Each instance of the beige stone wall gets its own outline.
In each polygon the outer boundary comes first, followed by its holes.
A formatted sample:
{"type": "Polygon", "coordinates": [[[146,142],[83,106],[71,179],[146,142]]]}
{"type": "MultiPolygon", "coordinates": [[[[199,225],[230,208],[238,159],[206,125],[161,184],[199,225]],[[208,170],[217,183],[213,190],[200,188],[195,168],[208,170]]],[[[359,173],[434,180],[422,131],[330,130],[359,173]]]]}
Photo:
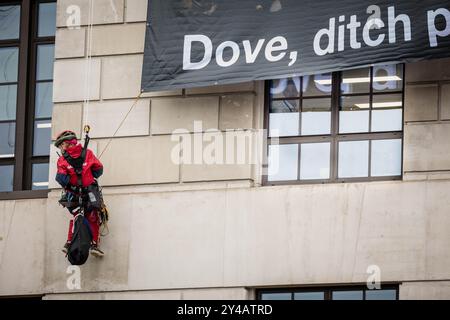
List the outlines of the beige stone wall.
{"type": "MultiPolygon", "coordinates": [[[[134,103],[134,99],[139,95],[144,44],[147,0],[135,0],[95,1],[92,40],[86,26],[90,2],[86,0],[60,1],[58,3],[58,23],[54,86],[53,138],[65,128],[74,129],[79,134],[84,123],[91,125],[92,145],[98,146],[98,154],[102,153],[107,144],[134,103]],[[81,29],[66,28],[69,17],[66,10],[73,5],[81,7],[81,29]],[[93,57],[88,63],[86,56],[90,52],[93,57]],[[87,105],[84,101],[87,97],[91,100],[87,105]],[[89,85],[87,91],[85,83],[87,78],[89,85]]],[[[174,130],[183,129],[194,134],[194,121],[201,121],[202,131],[215,130],[219,133],[232,130],[238,135],[246,135],[261,124],[255,122],[257,94],[258,86],[251,83],[204,88],[146,93],[141,97],[115,136],[102,158],[106,169],[102,182],[104,186],[174,183],[225,180],[247,180],[255,178],[252,165],[229,164],[209,166],[201,164],[178,164],[171,162],[171,152],[179,141],[170,138],[174,130]]],[[[52,188],[59,188],[54,181],[52,171],[49,179],[52,188]]],[[[52,154],[51,167],[56,162],[56,156],[52,154]]],[[[248,149],[253,148],[250,142],[248,149]]]]}
{"type": "Polygon", "coordinates": [[[137,291],[108,292],[96,293],[83,293],[61,294],[48,294],[42,298],[45,300],[64,300],[68,299],[77,300],[247,300],[253,298],[252,291],[244,288],[215,288],[207,289],[199,288],[201,289],[169,290],[159,290],[137,291]]]}
{"type": "Polygon", "coordinates": [[[417,281],[419,282],[403,283],[400,287],[400,299],[405,300],[450,300],[450,281],[441,281],[425,282],[417,281]]]}
{"type": "Polygon", "coordinates": [[[413,180],[446,179],[450,178],[450,63],[450,59],[441,59],[409,64],[406,67],[405,112],[404,143],[404,180],[413,180]]]}
{"type": "Polygon", "coordinates": [[[2,240],[0,244],[0,295],[45,294],[52,298],[164,298],[181,298],[183,292],[218,298],[232,297],[239,298],[251,297],[251,290],[245,295],[244,288],[291,285],[315,285],[363,283],[368,279],[367,267],[375,264],[381,269],[381,280],[387,282],[402,282],[400,298],[426,297],[431,291],[433,297],[449,299],[448,290],[440,280],[450,279],[450,234],[447,229],[450,224],[448,193],[450,182],[443,180],[428,181],[386,182],[253,188],[244,185],[216,184],[212,190],[187,185],[183,191],[174,187],[119,187],[105,189],[105,197],[111,211],[110,234],[102,239],[102,246],[107,255],[101,260],[91,257],[81,269],[81,290],[69,290],[67,286],[69,263],[60,251],[66,235],[69,216],[57,203],[58,192],[52,192],[48,200],[35,200],[5,201],[0,203],[2,240]],[[418,281],[422,282],[424,289],[413,285],[418,281]],[[83,295],[102,291],[104,294],[83,295]]]}
{"type": "MultiPolygon", "coordinates": [[[[247,164],[175,164],[170,157],[181,136],[170,133],[183,127],[193,139],[200,135],[193,121],[202,121],[203,129],[215,135],[231,130],[235,136],[251,136],[249,150],[258,145],[254,132],[262,127],[264,94],[261,82],[143,94],[101,158],[106,170],[101,180],[111,214],[110,234],[103,239],[102,246],[107,254],[103,260],[90,259],[82,268],[82,290],[71,291],[66,287],[68,263],[60,251],[66,237],[69,214],[56,203],[60,192],[54,180],[56,152],[52,147],[50,180],[52,191],[46,200],[0,201],[0,295],[45,294],[47,299],[70,298],[230,298],[244,299],[253,298],[253,287],[293,285],[319,285],[366,282],[368,265],[379,265],[383,281],[402,282],[400,298],[450,298],[446,280],[450,279],[450,220],[449,215],[450,163],[450,59],[407,64],[404,142],[404,181],[268,187],[260,187],[260,167],[247,164]]],[[[139,92],[144,39],[146,0],[95,0],[90,68],[86,62],[89,40],[86,15],[82,13],[81,28],[72,30],[66,27],[68,6],[75,4],[88,13],[88,0],[59,0],[54,87],[53,137],[64,129],[73,129],[80,135],[84,122],[92,125],[91,149],[100,156],[139,92]],[[89,80],[88,93],[84,83],[89,80]]]]}
{"type": "Polygon", "coordinates": [[[45,249],[47,236],[46,231],[47,217],[45,213],[47,209],[47,199],[40,199],[38,200],[32,200],[0,201],[0,296],[19,295],[42,294],[44,290],[45,258],[45,249]]]}

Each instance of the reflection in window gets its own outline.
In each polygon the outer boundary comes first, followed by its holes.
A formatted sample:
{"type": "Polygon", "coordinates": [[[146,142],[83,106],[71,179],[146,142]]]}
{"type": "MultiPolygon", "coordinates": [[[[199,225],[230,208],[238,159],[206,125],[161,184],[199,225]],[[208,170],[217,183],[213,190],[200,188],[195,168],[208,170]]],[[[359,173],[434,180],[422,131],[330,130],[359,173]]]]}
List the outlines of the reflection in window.
{"type": "MultiPolygon", "coordinates": [[[[14,47],[6,47],[4,48],[0,48],[0,118],[2,129],[1,127],[2,134],[0,137],[7,137],[8,143],[14,145],[14,138],[15,132],[10,133],[10,129],[14,130],[15,126],[16,113],[17,95],[18,65],[18,48],[14,47]],[[8,134],[3,136],[6,132],[5,126],[8,128],[8,134]]],[[[0,142],[1,146],[7,142],[0,142]]]]}
{"type": "Polygon", "coordinates": [[[295,292],[294,295],[294,300],[323,300],[325,299],[324,292],[295,292]]]}
{"type": "Polygon", "coordinates": [[[56,3],[39,3],[38,26],[38,37],[45,37],[54,36],[56,31],[56,3]]]}
{"type": "Polygon", "coordinates": [[[277,100],[272,102],[270,112],[273,113],[281,113],[294,112],[298,112],[299,110],[299,104],[298,100],[277,100]]]}
{"type": "Polygon", "coordinates": [[[36,75],[35,112],[35,118],[33,150],[33,156],[48,156],[50,151],[51,137],[51,120],[53,104],[52,102],[53,70],[54,48],[54,44],[49,45],[38,45],[38,55],[36,75]]]}
{"type": "Polygon", "coordinates": [[[402,81],[403,73],[403,67],[402,63],[397,65],[381,65],[373,67],[373,88],[374,92],[400,91],[404,90],[403,89],[403,79],[402,81]]]}
{"type": "Polygon", "coordinates": [[[368,177],[368,167],[369,145],[369,141],[347,141],[343,142],[339,142],[338,174],[339,178],[349,178],[364,177],[368,177]]]}
{"type": "Polygon", "coordinates": [[[39,45],[37,53],[37,76],[36,80],[51,80],[53,77],[54,50],[54,44],[48,45],[39,45]]]}
{"type": "Polygon", "coordinates": [[[54,57],[54,39],[56,28],[56,0],[46,0],[43,1],[3,1],[0,7],[0,163],[0,191],[16,191],[44,189],[48,189],[48,165],[51,140],[52,92],[54,57]],[[28,43],[29,52],[22,52],[25,48],[20,43],[28,43]],[[17,118],[24,119],[19,127],[16,122],[17,118]],[[23,62],[20,57],[27,57],[23,62]],[[15,157],[16,153],[23,156],[15,157]],[[14,170],[18,177],[14,177],[14,170]]]}
{"type": "Polygon", "coordinates": [[[44,82],[42,83],[36,83],[36,90],[35,113],[35,118],[51,118],[53,105],[52,100],[52,94],[53,82],[44,82]]]}
{"type": "MultiPolygon", "coordinates": [[[[0,49],[0,160],[6,160],[1,164],[9,164],[14,157],[15,153],[16,125],[17,93],[18,69],[18,57],[19,49],[16,47],[4,47],[0,49]]],[[[11,165],[1,165],[0,180],[5,179],[0,187],[3,191],[12,191],[13,182],[12,181],[14,167],[11,165]]],[[[14,7],[7,7],[8,12],[15,12],[14,7]]],[[[4,6],[0,6],[0,12],[6,10],[4,6]]],[[[2,13],[0,13],[0,26],[2,23],[2,13]]],[[[0,34],[5,31],[1,30],[0,34]]]]}
{"type": "Polygon", "coordinates": [[[342,73],[341,88],[341,92],[344,94],[367,93],[371,92],[370,91],[370,78],[371,74],[370,72],[370,68],[362,68],[364,69],[359,69],[344,71],[342,73]]]}
{"type": "Polygon", "coordinates": [[[366,290],[365,292],[365,296],[366,300],[396,300],[397,298],[397,291],[393,289],[382,289],[380,290],[366,290]]]}
{"type": "Polygon", "coordinates": [[[0,158],[13,158],[14,156],[15,150],[15,123],[13,122],[11,123],[0,123],[0,158]]]}
{"type": "Polygon", "coordinates": [[[32,190],[37,190],[48,189],[49,181],[48,182],[49,174],[49,164],[47,163],[43,163],[41,164],[33,164],[32,169],[32,190]]]}
{"type": "Polygon", "coordinates": [[[306,76],[303,77],[303,89],[302,87],[303,96],[306,97],[316,96],[331,95],[332,87],[332,74],[316,74],[318,75],[306,76]]]}
{"type": "Polygon", "coordinates": [[[33,152],[33,156],[47,156],[49,155],[51,140],[51,121],[45,120],[43,121],[35,121],[34,135],[33,152]]]}
{"type": "Polygon", "coordinates": [[[363,292],[362,290],[360,291],[333,291],[332,294],[332,300],[363,300],[363,292]]]}
{"type": "Polygon", "coordinates": [[[292,294],[290,293],[265,293],[261,295],[261,300],[292,300],[292,294]]]}
{"type": "Polygon", "coordinates": [[[261,300],[397,300],[398,290],[397,286],[392,285],[388,287],[382,286],[382,289],[375,289],[371,290],[364,286],[353,286],[338,288],[333,287],[325,288],[304,289],[294,288],[290,289],[262,290],[259,292],[258,297],[261,300]]]}
{"type": "Polygon", "coordinates": [[[15,5],[13,6],[0,6],[0,40],[11,40],[19,38],[20,22],[20,5],[15,5]]]}
{"type": "Polygon", "coordinates": [[[294,144],[287,144],[285,145],[275,145],[269,146],[268,167],[268,179],[271,181],[281,181],[296,180],[298,177],[298,145],[294,144]]]}
{"type": "Polygon", "coordinates": [[[0,83],[6,83],[17,82],[18,78],[18,61],[19,49],[16,47],[5,47],[0,49],[0,83]]]}
{"type": "Polygon", "coordinates": [[[15,120],[16,116],[16,112],[17,90],[17,85],[0,85],[0,121],[11,120],[15,120]]]}
{"type": "Polygon", "coordinates": [[[399,179],[402,175],[401,164],[402,160],[403,114],[403,91],[404,65],[379,65],[370,68],[354,69],[330,74],[314,75],[274,80],[270,82],[268,125],[269,150],[277,144],[295,146],[288,154],[282,154],[286,160],[278,159],[280,167],[284,168],[283,161],[287,161],[287,166],[280,176],[264,176],[264,183],[272,181],[276,184],[281,184],[285,181],[310,182],[330,182],[357,181],[362,179],[373,180],[399,179]],[[298,149],[298,158],[294,158],[298,149]]]}
{"type": "Polygon", "coordinates": [[[294,98],[299,97],[300,93],[300,80],[299,76],[294,78],[285,78],[272,81],[270,91],[272,98],[294,98]]]}
{"type": "Polygon", "coordinates": [[[0,178],[1,176],[0,183],[0,192],[8,192],[13,190],[13,176],[14,166],[12,165],[1,165],[0,168],[0,178]]]}
{"type": "Polygon", "coordinates": [[[301,145],[300,172],[300,179],[304,180],[323,179],[329,179],[330,175],[330,143],[306,143],[301,145]]]}
{"type": "Polygon", "coordinates": [[[347,97],[341,97],[341,106],[339,114],[339,133],[360,133],[369,131],[369,96],[351,96],[347,97]]]}
{"type": "Polygon", "coordinates": [[[271,106],[269,120],[270,136],[294,136],[298,135],[299,131],[299,104],[298,100],[276,100],[271,103],[271,106]]]}

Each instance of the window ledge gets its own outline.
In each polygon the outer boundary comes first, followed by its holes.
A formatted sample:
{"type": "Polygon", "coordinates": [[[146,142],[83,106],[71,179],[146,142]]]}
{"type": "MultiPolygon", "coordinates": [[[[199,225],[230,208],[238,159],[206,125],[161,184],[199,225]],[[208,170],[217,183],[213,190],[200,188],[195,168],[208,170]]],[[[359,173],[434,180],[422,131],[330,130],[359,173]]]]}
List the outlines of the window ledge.
{"type": "Polygon", "coordinates": [[[4,192],[0,192],[0,200],[12,200],[31,199],[35,199],[48,198],[48,196],[49,190],[27,190],[25,191],[20,191],[4,192]]]}

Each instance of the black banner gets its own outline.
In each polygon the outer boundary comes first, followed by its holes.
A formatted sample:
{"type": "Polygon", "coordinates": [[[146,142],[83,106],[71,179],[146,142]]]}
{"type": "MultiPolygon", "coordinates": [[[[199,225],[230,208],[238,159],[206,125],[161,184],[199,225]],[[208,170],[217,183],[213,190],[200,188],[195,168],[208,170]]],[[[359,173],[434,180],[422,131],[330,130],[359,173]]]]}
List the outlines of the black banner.
{"type": "Polygon", "coordinates": [[[408,0],[372,1],[350,0],[149,0],[142,82],[142,91],[155,91],[234,83],[320,73],[384,63],[412,62],[420,60],[450,56],[450,0],[430,0],[414,1],[408,0]]]}

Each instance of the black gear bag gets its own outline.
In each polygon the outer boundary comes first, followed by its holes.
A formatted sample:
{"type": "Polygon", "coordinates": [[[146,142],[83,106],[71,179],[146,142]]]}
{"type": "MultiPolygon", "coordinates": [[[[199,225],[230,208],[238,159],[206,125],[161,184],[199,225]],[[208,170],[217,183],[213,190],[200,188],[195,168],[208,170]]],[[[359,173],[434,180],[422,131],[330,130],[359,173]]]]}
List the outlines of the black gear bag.
{"type": "Polygon", "coordinates": [[[69,262],[73,265],[82,265],[88,260],[89,254],[92,238],[92,233],[90,228],[89,223],[82,213],[75,216],[73,226],[74,230],[71,243],[70,244],[67,255],[69,262]]]}

